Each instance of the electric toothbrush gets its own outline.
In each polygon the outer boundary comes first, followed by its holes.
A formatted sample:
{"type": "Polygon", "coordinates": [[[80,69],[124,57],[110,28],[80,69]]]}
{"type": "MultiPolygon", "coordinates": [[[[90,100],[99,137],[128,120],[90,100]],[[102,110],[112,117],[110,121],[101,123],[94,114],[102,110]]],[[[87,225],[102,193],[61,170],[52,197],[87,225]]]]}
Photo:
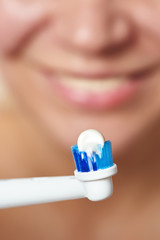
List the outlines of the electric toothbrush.
{"type": "Polygon", "coordinates": [[[0,180],[0,208],[6,208],[22,206],[59,201],[77,199],[83,198],[87,198],[92,201],[99,201],[107,198],[111,196],[113,191],[112,178],[117,172],[117,166],[113,163],[111,145],[110,141],[105,141],[103,135],[99,132],[93,129],[90,129],[85,131],[79,136],[77,145],[71,147],[73,155],[76,165],[76,169],[73,176],[51,177],[30,178],[18,179],[14,179],[0,180]]]}

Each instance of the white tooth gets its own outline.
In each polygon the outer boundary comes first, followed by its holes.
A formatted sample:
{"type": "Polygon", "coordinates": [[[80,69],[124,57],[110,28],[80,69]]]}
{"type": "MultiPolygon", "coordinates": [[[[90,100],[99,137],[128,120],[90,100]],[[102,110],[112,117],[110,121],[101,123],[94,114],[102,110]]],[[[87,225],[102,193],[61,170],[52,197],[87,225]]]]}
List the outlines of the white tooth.
{"type": "Polygon", "coordinates": [[[110,91],[113,91],[119,88],[127,83],[129,81],[125,78],[113,78],[90,80],[83,78],[77,78],[61,76],[60,79],[61,82],[64,86],[69,87],[73,89],[75,89],[79,91],[87,91],[95,93],[110,91]]]}

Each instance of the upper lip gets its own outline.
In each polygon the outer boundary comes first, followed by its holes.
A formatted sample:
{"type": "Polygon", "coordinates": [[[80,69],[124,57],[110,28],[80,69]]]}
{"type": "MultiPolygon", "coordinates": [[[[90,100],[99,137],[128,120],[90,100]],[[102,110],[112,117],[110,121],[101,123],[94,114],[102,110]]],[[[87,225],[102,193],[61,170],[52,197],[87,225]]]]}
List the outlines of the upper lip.
{"type": "Polygon", "coordinates": [[[105,69],[105,67],[99,68],[90,68],[89,66],[79,67],[81,68],[76,67],[76,69],[71,68],[59,65],[59,66],[54,67],[44,63],[37,63],[33,61],[31,61],[32,65],[38,67],[39,71],[44,73],[50,75],[58,74],[59,75],[69,76],[77,78],[84,78],[93,80],[94,79],[98,79],[120,77],[127,77],[142,76],[145,74],[153,73],[152,72],[159,67],[159,62],[155,61],[151,62],[148,64],[140,64],[133,67],[128,67],[126,63],[126,68],[121,69],[121,67],[117,68],[119,69],[113,67],[112,65],[110,68],[105,69]]]}
{"type": "Polygon", "coordinates": [[[49,70],[45,71],[46,73],[51,75],[58,72],[61,75],[74,77],[79,78],[94,79],[102,79],[118,77],[130,77],[143,76],[152,72],[157,66],[158,65],[153,65],[149,66],[146,66],[142,68],[137,68],[136,70],[132,70],[123,72],[119,71],[120,72],[112,71],[85,71],[61,70],[59,71],[55,70],[49,70]]]}

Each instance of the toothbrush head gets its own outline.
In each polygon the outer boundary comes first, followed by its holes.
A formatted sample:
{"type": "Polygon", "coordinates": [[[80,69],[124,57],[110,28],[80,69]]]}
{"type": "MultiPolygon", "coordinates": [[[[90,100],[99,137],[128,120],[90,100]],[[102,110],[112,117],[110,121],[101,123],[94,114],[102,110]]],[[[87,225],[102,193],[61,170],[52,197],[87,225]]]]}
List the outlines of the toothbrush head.
{"type": "Polygon", "coordinates": [[[78,144],[71,147],[76,166],[78,172],[88,172],[106,169],[112,167],[113,165],[112,151],[111,146],[111,142],[106,140],[106,143],[102,134],[96,130],[92,129],[90,129],[81,133],[81,134],[78,139],[78,144]]]}
{"type": "Polygon", "coordinates": [[[71,147],[77,169],[74,172],[76,179],[82,182],[85,190],[86,196],[89,200],[94,201],[98,201],[103,200],[111,196],[113,191],[112,176],[117,173],[117,168],[116,164],[113,164],[111,144],[110,140],[105,142],[103,135],[99,132],[93,129],[89,129],[89,130],[82,132],[78,139],[78,144],[71,147]]]}

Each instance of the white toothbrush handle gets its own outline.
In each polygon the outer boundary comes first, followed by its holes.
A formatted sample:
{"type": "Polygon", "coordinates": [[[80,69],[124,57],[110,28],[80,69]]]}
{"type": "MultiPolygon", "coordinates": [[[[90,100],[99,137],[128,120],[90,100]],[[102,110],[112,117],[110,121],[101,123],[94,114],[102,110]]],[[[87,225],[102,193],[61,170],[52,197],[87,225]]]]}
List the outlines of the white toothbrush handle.
{"type": "Polygon", "coordinates": [[[95,171],[83,173],[75,171],[75,176],[49,177],[32,178],[14,179],[0,180],[0,208],[5,208],[21,206],[44,203],[59,201],[76,199],[83,198],[87,198],[92,201],[98,201],[103,200],[111,196],[113,191],[112,178],[117,172],[117,167],[115,163],[112,167],[102,170],[95,171]]]}
{"type": "Polygon", "coordinates": [[[0,208],[5,208],[35,204],[36,204],[59,201],[72,199],[76,199],[85,197],[85,193],[83,183],[75,178],[74,176],[67,176],[63,177],[52,177],[32,178],[20,179],[0,180],[0,208]]]}

